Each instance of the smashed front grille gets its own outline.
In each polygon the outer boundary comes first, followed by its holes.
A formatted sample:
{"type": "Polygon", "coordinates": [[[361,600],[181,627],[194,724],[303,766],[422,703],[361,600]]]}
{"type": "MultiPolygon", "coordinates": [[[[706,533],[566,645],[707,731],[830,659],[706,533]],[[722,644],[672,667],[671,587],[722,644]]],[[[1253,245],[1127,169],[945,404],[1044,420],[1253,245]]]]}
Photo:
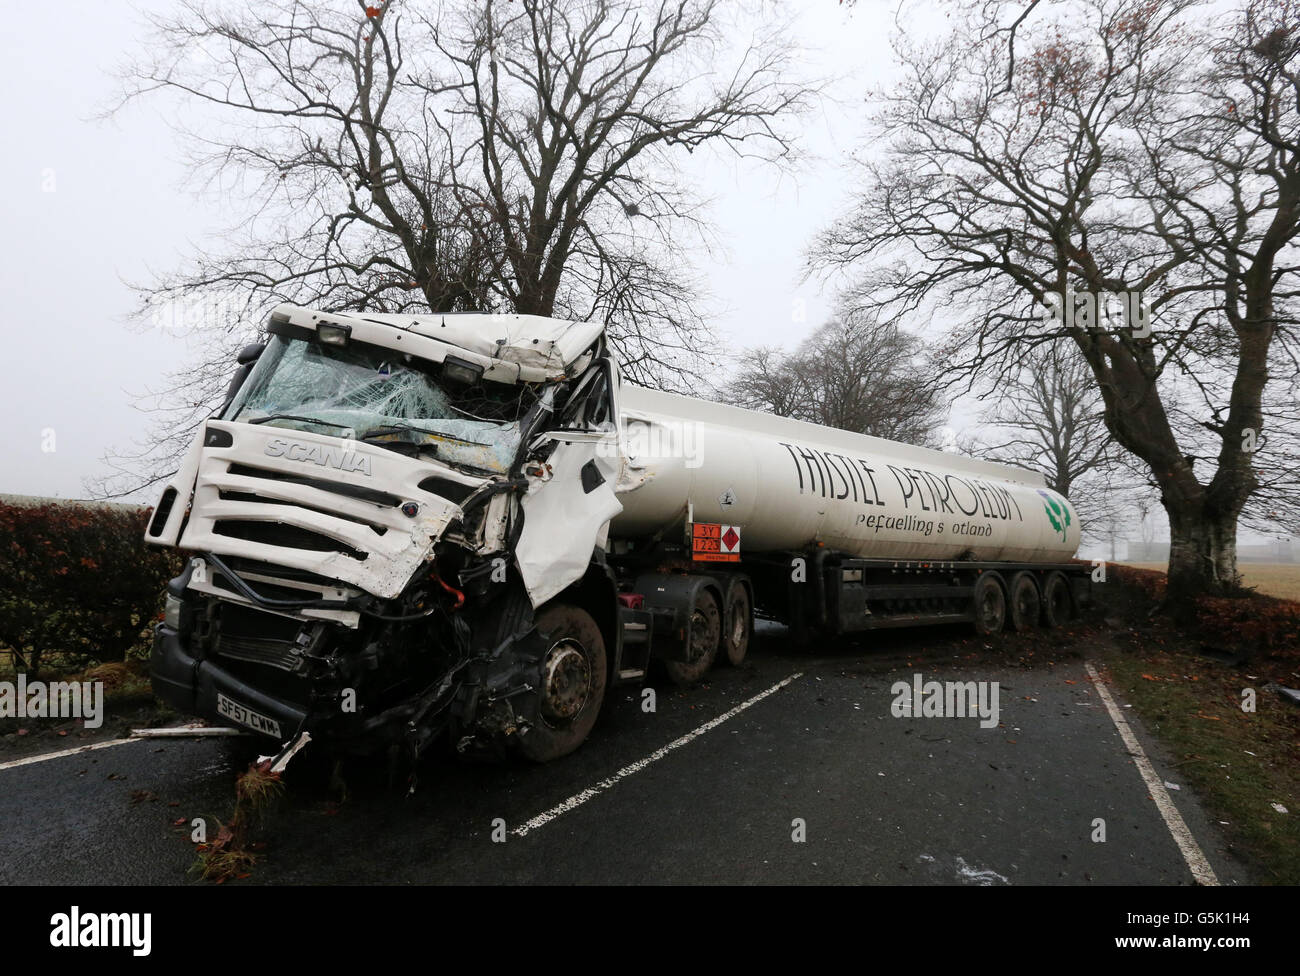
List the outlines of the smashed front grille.
{"type": "Polygon", "coordinates": [[[340,552],[360,562],[365,560],[369,554],[329,536],[296,526],[275,522],[251,520],[219,519],[213,521],[213,534],[287,548],[293,548],[318,552],[340,552]]]}
{"type": "MultiPolygon", "coordinates": [[[[330,589],[316,598],[341,599],[339,590],[353,588],[383,599],[394,599],[430,553],[433,540],[444,532],[457,514],[453,502],[417,487],[420,480],[443,468],[433,462],[407,458],[391,452],[358,448],[353,456],[370,460],[381,475],[376,484],[356,484],[357,475],[287,460],[270,450],[277,440],[258,428],[233,427],[233,445],[208,448],[200,459],[190,513],[179,540],[180,547],[229,559],[232,572],[274,576],[268,583],[301,579],[312,584],[328,579],[330,589]]],[[[326,615],[355,627],[356,617],[344,621],[345,611],[325,608],[302,611],[313,616],[326,615]]],[[[248,579],[249,585],[262,594],[258,580],[248,579]]],[[[304,440],[315,444],[318,438],[302,433],[304,440]]]]}
{"type": "Polygon", "coordinates": [[[387,507],[394,508],[401,504],[402,499],[393,494],[372,488],[341,482],[272,470],[241,463],[230,463],[228,471],[231,475],[276,481],[313,488],[348,497],[359,499],[387,507]]]}
{"type": "Polygon", "coordinates": [[[269,666],[293,673],[299,673],[304,669],[305,663],[295,644],[282,641],[247,638],[219,635],[215,647],[216,653],[221,657],[269,666]]]}
{"type": "Polygon", "coordinates": [[[293,673],[302,673],[307,663],[303,653],[311,647],[313,629],[308,629],[296,620],[233,604],[223,603],[220,608],[213,649],[219,657],[267,666],[293,673]]]}

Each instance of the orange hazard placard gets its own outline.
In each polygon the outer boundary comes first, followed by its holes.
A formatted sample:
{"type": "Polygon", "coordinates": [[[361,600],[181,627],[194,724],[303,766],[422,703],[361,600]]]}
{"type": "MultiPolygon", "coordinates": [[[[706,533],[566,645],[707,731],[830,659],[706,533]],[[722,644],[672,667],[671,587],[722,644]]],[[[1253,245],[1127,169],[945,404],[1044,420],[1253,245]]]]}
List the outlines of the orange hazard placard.
{"type": "Polygon", "coordinates": [[[692,528],[692,559],[699,561],[711,561],[740,562],[740,526],[705,523],[693,523],[692,528]]]}

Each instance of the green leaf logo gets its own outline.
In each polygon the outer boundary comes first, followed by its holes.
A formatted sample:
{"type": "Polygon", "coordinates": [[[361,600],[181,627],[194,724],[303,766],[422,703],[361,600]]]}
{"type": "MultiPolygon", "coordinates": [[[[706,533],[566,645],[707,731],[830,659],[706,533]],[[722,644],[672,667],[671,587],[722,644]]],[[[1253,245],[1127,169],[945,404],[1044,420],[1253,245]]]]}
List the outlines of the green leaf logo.
{"type": "Polygon", "coordinates": [[[1071,523],[1071,518],[1068,506],[1065,502],[1059,502],[1053,498],[1045,491],[1039,490],[1038,492],[1045,502],[1044,509],[1050,523],[1055,531],[1060,534],[1063,541],[1068,537],[1068,527],[1071,523]]]}

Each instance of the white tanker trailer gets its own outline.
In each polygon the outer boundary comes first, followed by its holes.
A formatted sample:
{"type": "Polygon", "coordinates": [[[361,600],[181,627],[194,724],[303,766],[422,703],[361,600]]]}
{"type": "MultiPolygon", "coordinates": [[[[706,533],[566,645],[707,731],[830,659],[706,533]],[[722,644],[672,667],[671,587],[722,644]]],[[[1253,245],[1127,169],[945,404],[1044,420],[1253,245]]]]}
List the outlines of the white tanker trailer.
{"type": "Polygon", "coordinates": [[[1035,563],[1068,561],[1078,548],[1080,528],[1064,498],[1047,490],[1041,475],[1015,468],[663,392],[627,386],[622,402],[632,483],[620,497],[624,509],[610,525],[614,537],[650,535],[689,502],[696,521],[741,524],[746,552],[801,550],[821,546],[859,557],[916,560],[972,560],[1035,563]]]}
{"type": "Polygon", "coordinates": [[[267,342],[245,348],[224,405],[206,422],[152,514],[145,539],[187,551],[184,572],[170,583],[150,663],[156,693],[180,711],[241,726],[279,744],[285,760],[312,738],[338,753],[388,747],[414,758],[439,739],[466,753],[500,753],[510,746],[538,761],[564,755],[586,739],[611,684],[643,682],[655,660],[680,684],[698,680],[717,660],[744,661],[757,614],[785,622],[796,640],[888,627],[965,621],[982,633],[1062,624],[1088,598],[1088,567],[1071,560],[1079,541],[1079,520],[1069,504],[1031,472],[623,384],[601,326],[528,316],[341,314],[281,305],[269,317],[267,342]]]}

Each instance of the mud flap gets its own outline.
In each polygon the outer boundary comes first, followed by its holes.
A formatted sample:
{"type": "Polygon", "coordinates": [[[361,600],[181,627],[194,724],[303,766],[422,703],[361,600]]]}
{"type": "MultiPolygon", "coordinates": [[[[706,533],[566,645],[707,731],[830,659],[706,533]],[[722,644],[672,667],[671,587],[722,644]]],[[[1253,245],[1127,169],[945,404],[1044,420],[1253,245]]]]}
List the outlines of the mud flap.
{"type": "Polygon", "coordinates": [[[583,577],[591,560],[593,549],[604,542],[609,520],[623,510],[614,492],[619,473],[620,459],[604,445],[588,442],[566,442],[558,445],[548,460],[554,475],[523,497],[524,526],[516,547],[516,561],[531,602],[535,608],[583,577]]]}

